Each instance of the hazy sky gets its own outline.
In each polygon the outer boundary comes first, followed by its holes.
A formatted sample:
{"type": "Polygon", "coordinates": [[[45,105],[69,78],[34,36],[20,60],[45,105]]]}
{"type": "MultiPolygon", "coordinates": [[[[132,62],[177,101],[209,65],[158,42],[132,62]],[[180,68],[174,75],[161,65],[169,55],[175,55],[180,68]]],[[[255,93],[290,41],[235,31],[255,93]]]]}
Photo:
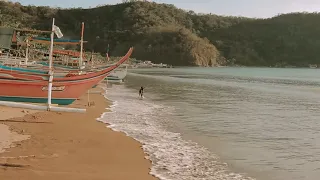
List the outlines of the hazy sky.
{"type": "MultiPolygon", "coordinates": [[[[193,10],[200,13],[210,13],[222,15],[233,15],[237,16],[258,17],[271,17],[276,15],[280,13],[284,13],[302,11],[306,11],[311,12],[320,11],[320,0],[170,0],[155,0],[155,2],[164,3],[168,3],[173,4],[180,8],[184,9],[193,10]]],[[[74,7],[82,7],[86,8],[90,7],[94,7],[99,4],[113,4],[120,3],[122,0],[11,0],[26,5],[30,4],[35,5],[43,5],[61,7],[65,8],[74,7]]]]}

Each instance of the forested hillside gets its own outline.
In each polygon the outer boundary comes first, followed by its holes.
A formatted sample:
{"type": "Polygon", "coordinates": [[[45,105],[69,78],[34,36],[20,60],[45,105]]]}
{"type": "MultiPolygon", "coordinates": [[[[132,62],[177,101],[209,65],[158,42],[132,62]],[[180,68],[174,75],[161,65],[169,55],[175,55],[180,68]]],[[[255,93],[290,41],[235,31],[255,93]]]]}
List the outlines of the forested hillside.
{"type": "Polygon", "coordinates": [[[80,34],[81,22],[85,22],[85,40],[89,40],[84,49],[105,53],[109,43],[111,55],[116,56],[123,55],[130,45],[135,47],[133,57],[143,60],[150,60],[157,63],[166,63],[174,65],[188,65],[211,66],[219,64],[226,65],[267,66],[284,66],[288,65],[301,66],[306,66],[310,64],[320,64],[317,52],[320,47],[320,15],[316,13],[309,14],[301,13],[282,15],[268,19],[253,19],[241,17],[226,17],[209,14],[204,15],[179,9],[172,5],[146,2],[132,2],[113,5],[109,5],[88,9],[63,9],[46,7],[26,6],[15,3],[0,2],[0,19],[1,25],[19,28],[50,29],[52,16],[56,18],[56,23],[64,33],[65,37],[79,39],[80,34]]]}

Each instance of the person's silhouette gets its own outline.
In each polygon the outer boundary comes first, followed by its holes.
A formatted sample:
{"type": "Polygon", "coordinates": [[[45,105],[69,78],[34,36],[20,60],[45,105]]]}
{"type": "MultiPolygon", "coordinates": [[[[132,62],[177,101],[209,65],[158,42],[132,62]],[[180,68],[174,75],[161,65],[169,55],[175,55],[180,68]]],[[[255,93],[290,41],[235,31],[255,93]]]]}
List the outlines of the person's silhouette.
{"type": "Polygon", "coordinates": [[[141,85],[141,87],[139,91],[139,95],[142,99],[143,95],[144,89],[141,85]]]}

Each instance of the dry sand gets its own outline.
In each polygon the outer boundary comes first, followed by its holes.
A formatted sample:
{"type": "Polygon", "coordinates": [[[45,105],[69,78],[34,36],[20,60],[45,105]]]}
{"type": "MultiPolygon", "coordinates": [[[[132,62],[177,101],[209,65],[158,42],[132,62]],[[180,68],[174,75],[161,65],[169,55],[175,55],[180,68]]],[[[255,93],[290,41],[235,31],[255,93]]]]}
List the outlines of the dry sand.
{"type": "MultiPolygon", "coordinates": [[[[94,105],[87,108],[86,114],[74,113],[39,112],[21,117],[15,117],[2,123],[8,125],[12,131],[32,136],[31,138],[22,142],[14,143],[15,147],[7,149],[6,152],[0,154],[0,179],[9,180],[25,179],[30,180],[101,180],[149,180],[157,179],[149,174],[151,163],[146,159],[140,143],[122,133],[113,131],[107,128],[105,124],[96,121],[96,118],[101,116],[108,104],[107,100],[100,94],[90,94],[90,101],[94,101],[94,105]]],[[[87,103],[87,94],[77,101],[71,106],[78,107],[84,107],[87,103]]],[[[97,88],[93,91],[101,90],[97,88]]]]}

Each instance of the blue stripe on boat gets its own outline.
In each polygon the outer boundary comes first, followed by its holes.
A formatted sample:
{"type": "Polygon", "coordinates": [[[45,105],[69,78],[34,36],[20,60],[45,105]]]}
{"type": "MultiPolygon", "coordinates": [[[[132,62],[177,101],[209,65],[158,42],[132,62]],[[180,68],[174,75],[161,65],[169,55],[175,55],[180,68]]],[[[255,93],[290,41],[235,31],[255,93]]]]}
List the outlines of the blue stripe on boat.
{"type": "Polygon", "coordinates": [[[1,69],[10,70],[25,72],[37,73],[42,74],[48,74],[48,72],[46,71],[37,70],[29,69],[14,67],[7,66],[3,65],[0,65],[0,67],[1,69]]]}
{"type": "MultiPolygon", "coordinates": [[[[38,103],[47,103],[47,98],[43,98],[27,97],[8,97],[0,96],[0,101],[6,101],[17,102],[21,102],[38,103]]],[[[51,103],[53,104],[64,105],[68,105],[73,103],[76,99],[60,99],[52,98],[51,103]]]]}

